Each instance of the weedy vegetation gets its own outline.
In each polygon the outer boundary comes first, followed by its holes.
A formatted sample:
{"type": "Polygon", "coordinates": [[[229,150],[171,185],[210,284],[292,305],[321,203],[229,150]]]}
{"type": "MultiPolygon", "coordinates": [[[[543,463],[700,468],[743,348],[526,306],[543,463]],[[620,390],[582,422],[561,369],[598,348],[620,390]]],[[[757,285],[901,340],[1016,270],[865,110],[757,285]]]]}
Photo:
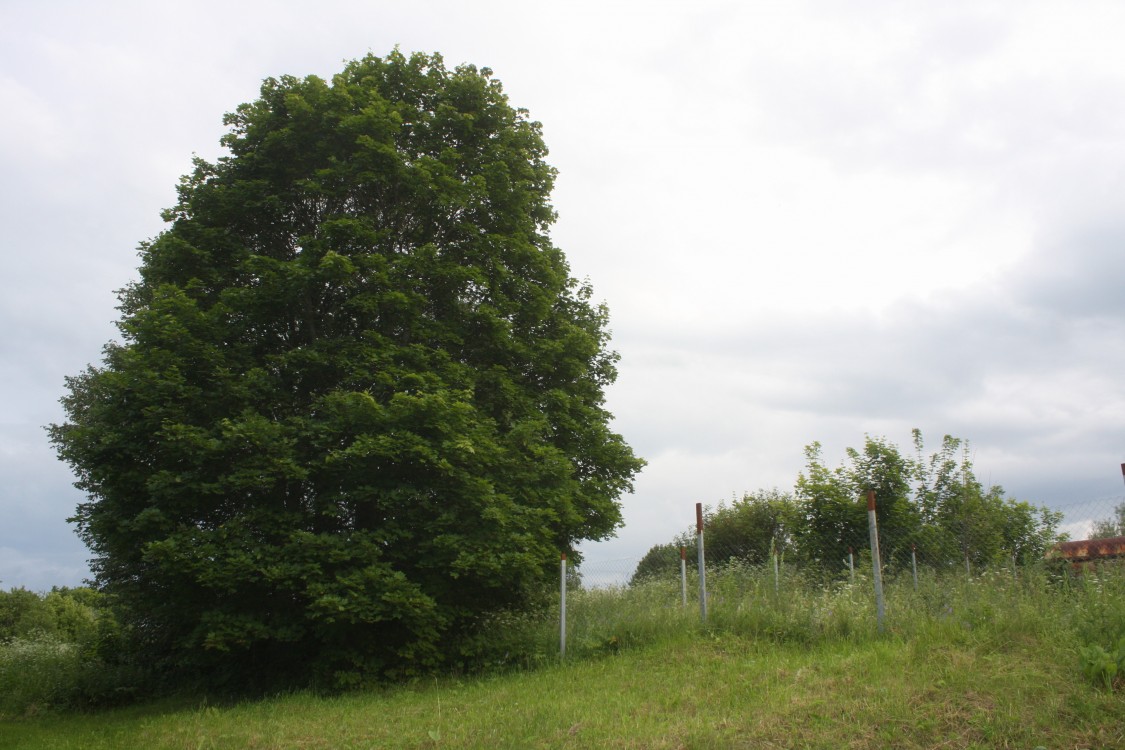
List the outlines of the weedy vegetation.
{"type": "Polygon", "coordinates": [[[1115,686],[1121,683],[1125,672],[1125,637],[1121,637],[1115,650],[1107,651],[1097,644],[1083,647],[1081,651],[1083,671],[1091,681],[1102,684],[1108,690],[1113,690],[1115,686]]]}
{"type": "Polygon", "coordinates": [[[0,746],[15,748],[279,748],[598,747],[643,748],[773,747],[1125,747],[1125,691],[1121,690],[1121,657],[1125,651],[1125,571],[1110,566],[1078,576],[1039,567],[991,570],[972,577],[922,573],[916,590],[909,575],[888,580],[886,630],[878,632],[868,578],[826,582],[790,569],[775,580],[772,568],[733,563],[709,573],[709,617],[702,624],[697,600],[683,606],[679,580],[654,578],[628,587],[576,589],[568,599],[568,658],[559,662],[557,612],[545,600],[536,611],[495,615],[471,652],[488,656],[465,670],[377,689],[330,694],[305,691],[235,702],[193,693],[144,705],[95,711],[53,708],[45,696],[67,694],[57,687],[83,671],[74,659],[81,651],[42,637],[9,639],[0,653],[5,719],[0,724],[0,746]]]}

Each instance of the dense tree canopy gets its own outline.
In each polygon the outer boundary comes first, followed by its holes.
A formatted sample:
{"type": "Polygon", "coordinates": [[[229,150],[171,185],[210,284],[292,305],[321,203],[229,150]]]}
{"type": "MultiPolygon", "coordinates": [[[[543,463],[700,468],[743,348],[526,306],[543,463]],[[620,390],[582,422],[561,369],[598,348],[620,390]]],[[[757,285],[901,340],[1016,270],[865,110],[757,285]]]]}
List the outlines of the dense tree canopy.
{"type": "MultiPolygon", "coordinates": [[[[833,469],[825,465],[820,444],[813,443],[805,448],[806,468],[798,475],[792,495],[775,490],[747,493],[740,499],[705,512],[705,554],[708,562],[721,563],[729,559],[760,565],[774,552],[788,561],[829,573],[843,573],[849,547],[862,559],[869,545],[866,491],[875,490],[882,563],[893,571],[906,570],[915,549],[922,564],[943,569],[961,565],[980,566],[1009,561],[1013,555],[1022,560],[1040,559],[1055,541],[1062,514],[1006,497],[1001,486],[984,487],[975,477],[964,440],[945,435],[940,449],[927,456],[920,431],[914,430],[914,456],[906,455],[895,445],[882,438],[866,437],[862,449],[847,448],[845,461],[833,469]]],[[[667,544],[653,546],[640,563],[634,581],[679,570],[679,548],[686,547],[693,559],[696,553],[694,532],[686,532],[667,544]]]]}
{"type": "Polygon", "coordinates": [[[150,652],[177,664],[302,674],[310,665],[339,679],[413,669],[449,657],[438,646],[470,628],[482,610],[518,604],[577,540],[606,538],[622,523],[617,501],[643,464],[610,426],[602,392],[616,377],[616,355],[607,349],[606,313],[571,276],[563,255],[548,239],[553,178],[538,124],[512,106],[488,68],[446,68],[439,56],[394,54],[354,61],[332,79],[266,79],[259,99],[226,116],[228,155],[212,163],[197,159],[160,236],[142,246],[140,279],[121,292],[121,341],[107,345],[103,363],[68,380],[67,423],[52,427],[52,439],[89,497],[73,519],[92,552],[96,582],[119,600],[150,652]]]}
{"type": "Polygon", "coordinates": [[[985,488],[974,474],[966,440],[944,435],[941,448],[927,456],[920,431],[914,430],[914,456],[904,455],[897,446],[881,438],[866,437],[863,450],[847,449],[847,461],[832,471],[823,465],[817,443],[806,449],[807,467],[797,480],[796,497],[804,510],[805,527],[797,533],[804,558],[832,565],[845,556],[849,545],[861,550],[868,542],[865,491],[875,489],[883,564],[905,568],[913,548],[928,565],[944,567],[965,563],[978,566],[1009,560],[1013,554],[1022,559],[1038,559],[1056,539],[1062,514],[1009,498],[998,484],[985,488]]]}
{"type": "MultiPolygon", "coordinates": [[[[797,507],[791,495],[774,489],[747,493],[729,503],[720,502],[717,507],[704,509],[704,521],[707,532],[704,548],[706,563],[721,564],[733,558],[751,564],[761,564],[770,559],[771,554],[785,555],[791,548],[794,541],[793,534],[801,527],[797,507]]],[[[697,537],[693,529],[677,536],[671,543],[656,545],[649,550],[639,563],[632,578],[633,582],[678,571],[681,549],[694,562],[698,556],[697,537]]]]}

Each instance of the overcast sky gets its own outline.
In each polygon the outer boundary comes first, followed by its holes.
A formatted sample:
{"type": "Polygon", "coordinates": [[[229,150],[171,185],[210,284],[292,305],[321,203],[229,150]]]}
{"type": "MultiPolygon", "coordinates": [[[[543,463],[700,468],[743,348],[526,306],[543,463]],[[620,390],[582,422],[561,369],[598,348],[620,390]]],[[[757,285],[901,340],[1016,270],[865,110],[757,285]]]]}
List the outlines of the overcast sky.
{"type": "Polygon", "coordinates": [[[88,554],[66,520],[82,497],[47,443],[43,425],[60,420],[64,378],[99,360],[101,347],[115,335],[115,291],[136,277],[138,243],[157,234],[192,156],[218,157],[222,115],[254,97],[266,76],[332,76],[348,59],[391,50],[441,52],[448,62],[492,67],[513,102],[541,122],[558,176],[554,241],[609,308],[621,375],[607,397],[618,430],[649,463],[624,505],[626,525],[617,540],[587,549],[590,562],[632,560],[691,524],[695,501],[714,503],[750,489],[793,486],[808,442],[820,441],[831,466],[869,433],[909,448],[911,427],[919,427],[935,449],[946,432],[970,440],[978,476],[1018,498],[1065,509],[1075,534],[1122,500],[1125,423],[1125,7],[1117,2],[659,2],[208,2],[0,2],[0,447],[0,585],[44,589],[83,581],[88,554]]]}

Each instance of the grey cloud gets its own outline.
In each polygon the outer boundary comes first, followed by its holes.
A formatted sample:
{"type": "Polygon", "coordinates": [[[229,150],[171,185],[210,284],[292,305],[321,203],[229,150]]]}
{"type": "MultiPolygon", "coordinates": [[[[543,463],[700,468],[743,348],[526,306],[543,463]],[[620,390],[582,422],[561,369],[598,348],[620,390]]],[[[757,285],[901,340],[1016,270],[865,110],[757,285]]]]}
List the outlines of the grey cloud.
{"type": "Polygon", "coordinates": [[[78,585],[90,575],[85,561],[90,556],[65,519],[73,514],[82,495],[72,487],[73,477],[55,458],[47,443],[47,435],[36,425],[0,423],[0,476],[5,477],[0,492],[0,507],[4,507],[4,522],[0,529],[0,581],[6,586],[25,586],[36,590],[47,589],[54,585],[78,585]]]}
{"type": "MultiPolygon", "coordinates": [[[[560,174],[556,241],[611,309],[622,377],[607,395],[617,430],[651,462],[626,505],[626,542],[641,552],[690,523],[690,504],[761,487],[789,487],[803,464],[802,446],[820,440],[831,463],[870,432],[906,446],[913,426],[935,441],[945,432],[972,439],[979,469],[1018,496],[1063,502],[1121,492],[1116,464],[1125,459],[1124,298],[1116,288],[1125,276],[1121,206],[1125,71],[1109,57],[1099,64],[1080,41],[1033,53],[1047,5],[1031,2],[1014,15],[1004,6],[964,2],[918,7],[875,2],[847,5],[706,3],[697,10],[648,9],[642,16],[592,3],[549,9],[491,3],[473,8],[333,2],[314,12],[297,4],[203,5],[203,11],[119,5],[32,11],[30,4],[0,8],[1,89],[21,108],[0,126],[0,221],[3,225],[0,376],[10,428],[0,435],[25,453],[0,454],[5,517],[19,520],[0,539],[0,581],[13,585],[36,570],[81,568],[84,552],[64,519],[82,498],[50,453],[40,426],[58,419],[62,377],[98,360],[100,348],[113,334],[113,293],[135,275],[137,242],[153,236],[193,151],[214,159],[222,113],[253,97],[262,77],[285,73],[330,75],[344,58],[391,49],[440,49],[449,61],[492,65],[514,101],[542,120],[560,174]],[[908,225],[885,292],[900,299],[874,309],[845,301],[825,313],[810,266],[847,255],[837,244],[881,243],[893,210],[932,220],[916,243],[908,225]],[[992,228],[998,214],[1029,231],[1005,257],[1019,257],[991,278],[955,246],[992,228]],[[918,276],[952,263],[964,264],[961,290],[914,294],[918,276]],[[794,300],[782,313],[754,299],[780,287],[794,300]],[[838,236],[833,225],[857,213],[859,238],[838,236]],[[908,195],[893,209],[878,202],[897,190],[908,195]],[[234,14],[223,28],[212,27],[214,13],[234,14]],[[847,195],[876,183],[875,198],[847,195]],[[796,273],[777,259],[801,257],[796,273]]],[[[1091,12],[1069,11],[1066,34],[1103,23],[1091,12]]]]}
{"type": "MultiPolygon", "coordinates": [[[[1058,315],[1084,319],[1101,318],[1125,324],[1125,220],[1115,217],[1087,226],[1072,226],[1056,228],[1055,235],[1038,248],[1024,268],[1020,270],[1015,280],[1017,293],[1024,304],[1050,311],[1058,315]]],[[[1113,346],[1114,340],[1105,340],[1106,346],[1113,346]]]]}

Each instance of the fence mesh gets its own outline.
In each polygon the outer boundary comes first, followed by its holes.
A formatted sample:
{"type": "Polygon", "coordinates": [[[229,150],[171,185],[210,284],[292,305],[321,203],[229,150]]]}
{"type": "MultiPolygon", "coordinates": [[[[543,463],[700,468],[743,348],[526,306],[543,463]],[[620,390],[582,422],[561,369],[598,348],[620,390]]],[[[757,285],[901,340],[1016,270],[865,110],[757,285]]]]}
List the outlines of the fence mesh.
{"type": "MultiPolygon", "coordinates": [[[[876,503],[881,571],[887,578],[956,572],[971,576],[993,570],[1039,564],[1049,558],[1058,541],[1125,535],[1125,496],[1110,496],[1076,502],[1049,509],[1028,506],[1019,513],[999,513],[991,518],[966,512],[964,519],[944,519],[945,523],[927,522],[925,518],[898,519],[876,503]]],[[[850,516],[824,519],[803,535],[776,517],[767,517],[757,528],[722,523],[723,508],[707,510],[704,522],[705,563],[710,577],[731,566],[745,570],[759,568],[775,579],[795,576],[827,582],[871,574],[872,560],[866,505],[857,499],[850,516]]],[[[677,578],[684,566],[690,574],[698,575],[698,548],[691,507],[685,507],[685,531],[667,542],[656,542],[644,555],[609,557],[586,555],[571,574],[574,586],[589,588],[629,587],[653,578],[677,578]]]]}
{"type": "MultiPolygon", "coordinates": [[[[577,566],[563,568],[566,582],[565,617],[556,632],[565,654],[610,652],[687,632],[701,622],[756,637],[810,644],[823,637],[854,637],[890,628],[904,635],[935,625],[972,631],[990,620],[1049,611],[1058,604],[1050,592],[1062,585],[1087,597],[1069,604],[1106,626],[1102,635],[1115,637],[1125,612],[1125,497],[1117,496],[1076,503],[1059,510],[1001,514],[1008,526],[984,516],[977,527],[963,528],[915,517],[913,525],[894,518],[886,525],[876,504],[880,567],[877,577],[865,504],[856,503],[860,511],[835,518],[826,535],[810,534],[785,518],[723,534],[722,525],[731,521],[718,508],[704,514],[704,566],[699,567],[696,529],[690,528],[671,542],[655,544],[645,555],[636,557],[585,557],[577,566]],[[1060,553],[1061,528],[1074,537],[1121,535],[1100,548],[1108,556],[1078,576],[1071,575],[1079,565],[1060,553]],[[809,539],[831,542],[823,548],[810,548],[809,539]]],[[[1084,553],[1097,546],[1076,544],[1084,553]]],[[[797,516],[797,523],[808,523],[808,516],[797,516]]]]}

